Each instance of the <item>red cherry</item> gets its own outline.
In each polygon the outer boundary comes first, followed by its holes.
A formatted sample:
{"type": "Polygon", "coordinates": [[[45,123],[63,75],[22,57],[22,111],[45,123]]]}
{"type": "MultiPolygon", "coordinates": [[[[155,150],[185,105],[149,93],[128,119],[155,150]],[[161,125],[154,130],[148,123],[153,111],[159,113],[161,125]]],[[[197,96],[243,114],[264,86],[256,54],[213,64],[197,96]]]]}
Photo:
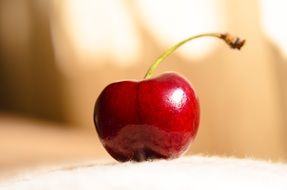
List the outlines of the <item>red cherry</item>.
{"type": "Polygon", "coordinates": [[[200,112],[198,99],[193,88],[189,82],[181,76],[175,73],[166,73],[154,78],[150,78],[153,72],[160,62],[172,53],[179,47],[185,43],[195,38],[206,36],[218,37],[222,39],[233,48],[240,49],[244,42],[238,38],[235,38],[227,34],[208,33],[191,37],[175,45],[162,54],[149,69],[143,81],[123,81],[110,84],[102,91],[96,102],[94,114],[94,120],[99,137],[103,145],[111,156],[119,161],[130,161],[128,160],[140,161],[163,158],[167,159],[179,157],[188,147],[191,141],[194,139],[198,129],[200,112]]]}
{"type": "Polygon", "coordinates": [[[189,82],[177,74],[173,73],[167,73],[155,78],[138,82],[132,81],[124,81],[111,84],[105,88],[99,97],[96,104],[95,118],[96,128],[100,138],[107,151],[116,159],[120,161],[136,160],[137,161],[156,158],[175,158],[185,151],[197,132],[199,121],[199,107],[198,100],[194,91],[189,82]]]}

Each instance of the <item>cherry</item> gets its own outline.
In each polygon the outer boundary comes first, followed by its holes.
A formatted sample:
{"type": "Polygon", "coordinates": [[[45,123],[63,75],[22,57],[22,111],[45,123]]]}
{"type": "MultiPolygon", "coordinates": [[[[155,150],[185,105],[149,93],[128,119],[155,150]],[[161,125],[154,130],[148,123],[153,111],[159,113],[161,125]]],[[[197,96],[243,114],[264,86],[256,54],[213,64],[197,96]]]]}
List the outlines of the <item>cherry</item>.
{"type": "Polygon", "coordinates": [[[167,50],[152,64],[145,76],[144,80],[138,81],[122,81],[113,83],[107,86],[101,93],[96,101],[94,113],[94,121],[98,135],[103,145],[109,154],[118,161],[142,161],[161,158],[168,159],[179,157],[188,147],[195,137],[198,129],[200,117],[200,110],[198,98],[191,84],[183,77],[176,73],[165,73],[154,78],[150,78],[159,64],[179,47],[187,42],[200,37],[215,37],[224,40],[232,49],[239,49],[244,45],[245,41],[227,34],[213,33],[205,33],[188,38],[178,43],[167,50]]]}

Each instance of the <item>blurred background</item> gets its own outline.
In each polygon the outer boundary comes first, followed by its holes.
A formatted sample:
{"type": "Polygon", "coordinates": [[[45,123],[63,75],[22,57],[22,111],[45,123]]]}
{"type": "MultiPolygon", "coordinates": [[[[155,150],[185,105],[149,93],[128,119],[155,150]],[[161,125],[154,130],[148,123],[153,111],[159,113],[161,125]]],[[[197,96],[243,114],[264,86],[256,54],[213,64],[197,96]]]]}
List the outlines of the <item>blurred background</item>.
{"type": "Polygon", "coordinates": [[[287,2],[278,0],[256,0],[252,1],[228,0],[156,0],[61,0],[0,0],[0,174],[15,171],[21,168],[96,159],[111,159],[100,144],[93,126],[93,111],[95,100],[103,88],[111,82],[127,79],[142,79],[147,69],[157,56],[167,48],[186,37],[203,32],[215,31],[232,33],[247,39],[247,45],[240,51],[232,51],[223,43],[216,39],[199,39],[184,46],[171,56],[157,69],[156,74],[168,71],[177,71],[190,80],[197,91],[201,106],[201,122],[198,135],[187,154],[221,155],[225,156],[248,157],[278,161],[287,161],[287,27],[283,20],[287,15],[286,10],[287,2]]]}

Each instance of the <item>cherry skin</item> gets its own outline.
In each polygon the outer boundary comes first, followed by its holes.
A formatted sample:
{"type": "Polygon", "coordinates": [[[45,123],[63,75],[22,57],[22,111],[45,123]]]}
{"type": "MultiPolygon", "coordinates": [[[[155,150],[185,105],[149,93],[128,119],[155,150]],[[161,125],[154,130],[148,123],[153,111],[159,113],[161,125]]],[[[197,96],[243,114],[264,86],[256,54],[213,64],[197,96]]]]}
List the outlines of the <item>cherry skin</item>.
{"type": "Polygon", "coordinates": [[[239,49],[244,45],[245,41],[233,36],[229,34],[213,33],[205,33],[190,37],[176,44],[160,55],[150,67],[142,81],[126,81],[116,82],[109,85],[102,91],[95,104],[94,117],[94,121],[98,135],[103,145],[111,156],[119,161],[140,161],[164,158],[165,159],[171,159],[180,156],[188,147],[190,143],[195,137],[198,129],[200,113],[198,99],[192,86],[188,81],[178,74],[174,73],[166,73],[152,79],[152,74],[159,64],[177,49],[186,43],[194,39],[202,37],[213,37],[221,39],[227,43],[232,49],[239,49]]]}
{"type": "Polygon", "coordinates": [[[167,73],[154,78],[137,82],[133,81],[123,81],[110,84],[101,93],[96,103],[95,110],[94,119],[97,131],[102,143],[111,156],[119,161],[126,161],[130,160],[139,161],[163,158],[175,158],[182,154],[196,135],[199,123],[199,106],[198,99],[193,88],[189,82],[179,75],[175,73],[167,73]]]}

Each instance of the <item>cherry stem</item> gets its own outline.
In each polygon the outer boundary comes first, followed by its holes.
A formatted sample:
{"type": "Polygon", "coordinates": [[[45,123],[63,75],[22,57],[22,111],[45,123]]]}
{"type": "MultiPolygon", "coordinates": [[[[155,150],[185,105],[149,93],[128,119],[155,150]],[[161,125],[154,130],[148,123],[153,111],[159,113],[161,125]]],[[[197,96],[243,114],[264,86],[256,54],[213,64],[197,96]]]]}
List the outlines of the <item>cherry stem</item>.
{"type": "Polygon", "coordinates": [[[245,44],[245,40],[234,36],[227,33],[204,33],[198,35],[192,36],[176,44],[168,49],[158,57],[150,67],[145,75],[144,79],[148,79],[152,77],[154,71],[163,60],[164,60],[177,49],[183,45],[184,44],[194,39],[204,37],[213,37],[221,39],[225,41],[227,45],[229,45],[232,49],[236,49],[240,50],[243,45],[245,44]]]}

